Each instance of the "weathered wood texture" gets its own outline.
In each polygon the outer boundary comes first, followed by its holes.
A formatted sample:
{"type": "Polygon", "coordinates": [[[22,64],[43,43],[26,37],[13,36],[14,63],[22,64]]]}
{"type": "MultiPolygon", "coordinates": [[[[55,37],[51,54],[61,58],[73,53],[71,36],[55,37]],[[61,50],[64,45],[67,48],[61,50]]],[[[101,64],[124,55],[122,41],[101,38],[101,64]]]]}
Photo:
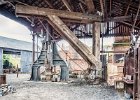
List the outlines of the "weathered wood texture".
{"type": "Polygon", "coordinates": [[[68,2],[68,0],[62,0],[62,1],[68,10],[72,12],[72,9],[68,2]]]}
{"type": "Polygon", "coordinates": [[[72,12],[68,11],[60,10],[45,8],[41,8],[33,6],[18,5],[16,5],[16,9],[15,11],[17,15],[29,15],[44,16],[51,15],[55,15],[62,18],[74,19],[92,21],[101,21],[101,17],[97,15],[89,14],[85,14],[77,12],[72,12]]]}
{"type": "Polygon", "coordinates": [[[100,59],[100,23],[97,22],[93,24],[93,34],[92,32],[93,40],[93,48],[92,49],[93,53],[98,60],[100,59]]]}
{"type": "Polygon", "coordinates": [[[88,8],[88,12],[90,13],[94,13],[95,9],[95,7],[93,1],[94,0],[85,0],[86,4],[88,8]]]}
{"type": "Polygon", "coordinates": [[[77,37],[75,35],[63,22],[60,18],[54,15],[48,15],[48,17],[53,24],[59,29],[60,32],[61,30],[61,33],[60,33],[70,44],[83,58],[86,62],[87,61],[92,67],[92,65],[98,67],[100,66],[100,62],[99,61],[91,52],[77,37]]]}
{"type": "MultiPolygon", "coordinates": [[[[92,52],[94,56],[98,59],[99,62],[100,60],[100,23],[94,23],[93,26],[93,33],[92,31],[93,43],[92,52]]],[[[97,73],[96,71],[96,76],[101,77],[102,77],[102,71],[101,73],[102,69],[102,66],[101,65],[97,67],[96,66],[97,73]]]]}

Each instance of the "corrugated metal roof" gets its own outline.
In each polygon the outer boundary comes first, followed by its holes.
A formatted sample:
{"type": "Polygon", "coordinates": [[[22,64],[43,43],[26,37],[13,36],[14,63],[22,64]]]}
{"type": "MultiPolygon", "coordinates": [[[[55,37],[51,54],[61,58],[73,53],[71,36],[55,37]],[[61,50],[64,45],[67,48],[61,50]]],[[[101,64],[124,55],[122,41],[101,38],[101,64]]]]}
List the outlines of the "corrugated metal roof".
{"type": "Polygon", "coordinates": [[[14,49],[23,50],[32,51],[32,43],[24,41],[13,39],[0,36],[0,47],[3,48],[9,48],[14,49]]]}

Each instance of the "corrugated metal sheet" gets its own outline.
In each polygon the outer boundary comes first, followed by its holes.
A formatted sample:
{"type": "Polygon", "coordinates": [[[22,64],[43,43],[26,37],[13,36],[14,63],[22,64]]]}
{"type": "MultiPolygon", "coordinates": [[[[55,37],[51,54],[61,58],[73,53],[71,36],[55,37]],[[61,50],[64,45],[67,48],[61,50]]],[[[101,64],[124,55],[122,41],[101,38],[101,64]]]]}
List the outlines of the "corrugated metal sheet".
{"type": "Polygon", "coordinates": [[[22,41],[14,39],[3,37],[0,36],[0,47],[7,48],[11,48],[15,49],[22,50],[32,51],[32,43],[24,41],[22,41]]]}
{"type": "Polygon", "coordinates": [[[21,72],[27,73],[31,72],[32,56],[32,52],[25,51],[21,51],[21,72]]]}

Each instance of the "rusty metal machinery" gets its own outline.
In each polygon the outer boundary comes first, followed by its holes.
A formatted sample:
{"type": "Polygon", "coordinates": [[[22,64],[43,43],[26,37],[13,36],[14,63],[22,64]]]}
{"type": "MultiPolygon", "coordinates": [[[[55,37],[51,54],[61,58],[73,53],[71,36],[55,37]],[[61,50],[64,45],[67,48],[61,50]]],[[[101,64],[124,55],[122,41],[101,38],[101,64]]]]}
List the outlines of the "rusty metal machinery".
{"type": "Polygon", "coordinates": [[[133,100],[139,100],[140,98],[140,85],[139,87],[140,83],[140,46],[138,47],[131,48],[127,53],[126,52],[124,67],[124,76],[123,80],[125,84],[125,90],[127,98],[133,98],[133,100]]]}

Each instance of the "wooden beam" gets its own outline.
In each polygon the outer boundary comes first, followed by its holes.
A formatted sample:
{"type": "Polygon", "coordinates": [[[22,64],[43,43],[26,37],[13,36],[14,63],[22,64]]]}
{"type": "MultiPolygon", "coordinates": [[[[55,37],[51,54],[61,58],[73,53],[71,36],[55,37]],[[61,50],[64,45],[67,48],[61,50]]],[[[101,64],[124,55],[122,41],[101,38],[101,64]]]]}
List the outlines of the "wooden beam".
{"type": "MultiPolygon", "coordinates": [[[[119,22],[122,23],[131,27],[133,26],[133,25],[127,22],[119,22]]],[[[134,26],[134,28],[140,30],[140,28],[136,26],[134,26]]]]}
{"type": "Polygon", "coordinates": [[[18,17],[18,15],[30,15],[41,16],[54,15],[64,18],[73,19],[86,20],[97,21],[101,21],[101,17],[97,15],[89,14],[87,15],[82,13],[76,12],[72,12],[60,10],[51,9],[47,8],[42,8],[31,6],[20,5],[16,5],[16,9],[15,11],[18,17]]]}
{"type": "Polygon", "coordinates": [[[140,24],[140,20],[139,20],[136,26],[138,26],[140,24]]]}
{"type": "Polygon", "coordinates": [[[104,8],[103,0],[100,0],[101,11],[104,17],[104,11],[105,13],[104,8]]]}
{"type": "MultiPolygon", "coordinates": [[[[96,21],[88,20],[79,20],[71,19],[61,18],[64,22],[73,23],[78,23],[85,24],[94,23],[96,21]]],[[[32,15],[19,15],[16,17],[20,17],[27,18],[31,16],[32,15]]],[[[37,16],[37,18],[43,19],[47,19],[46,18],[45,16],[37,16]]],[[[32,22],[29,20],[28,20],[28,21],[32,22]]]]}
{"type": "Polygon", "coordinates": [[[48,17],[50,20],[55,26],[55,29],[57,26],[57,30],[58,29],[62,32],[58,32],[62,35],[61,36],[65,37],[65,38],[70,44],[77,52],[78,53],[82,56],[84,60],[88,62],[88,64],[95,66],[98,66],[96,67],[100,66],[100,62],[99,61],[91,52],[87,47],[87,46],[84,45],[75,35],[63,22],[60,18],[54,15],[48,15],[48,17]]]}
{"type": "Polygon", "coordinates": [[[129,4],[128,5],[125,13],[124,16],[126,16],[128,12],[129,8],[131,4],[131,0],[129,0],[129,4]]]}
{"type": "MultiPolygon", "coordinates": [[[[118,16],[120,17],[116,17],[108,18],[104,21],[106,22],[113,21],[115,22],[128,21],[133,20],[132,17],[133,16],[118,16]]],[[[139,17],[140,17],[140,16],[139,15],[139,17]]]]}
{"type": "Polygon", "coordinates": [[[82,3],[79,3],[79,5],[83,13],[85,13],[85,9],[83,8],[82,3]]]}
{"type": "MultiPolygon", "coordinates": [[[[131,15],[127,16],[122,16],[109,18],[106,19],[105,22],[114,21],[115,22],[128,21],[133,21],[136,16],[134,14],[133,19],[131,15]]],[[[138,14],[137,19],[140,19],[140,15],[139,16],[138,14]]]]}
{"type": "Polygon", "coordinates": [[[110,9],[109,13],[111,13],[112,5],[112,0],[110,0],[110,9]]]}
{"type": "Polygon", "coordinates": [[[83,0],[79,0],[82,4],[86,5],[86,4],[83,0]]]}
{"type": "Polygon", "coordinates": [[[94,13],[95,11],[95,7],[93,1],[94,0],[85,0],[88,10],[89,13],[94,13]]]}
{"type": "Polygon", "coordinates": [[[118,54],[122,53],[126,53],[126,51],[100,51],[100,53],[120,53],[118,54]]]}
{"type": "Polygon", "coordinates": [[[52,3],[51,5],[50,1],[46,0],[43,1],[51,8],[53,8],[52,3]]]}
{"type": "Polygon", "coordinates": [[[72,11],[72,9],[67,0],[62,0],[62,1],[66,7],[71,13],[72,11]]]}
{"type": "Polygon", "coordinates": [[[131,31],[133,32],[135,27],[136,21],[137,21],[140,9],[140,1],[139,4],[137,12],[135,17],[134,22],[132,26],[132,30],[131,31]]]}
{"type": "Polygon", "coordinates": [[[66,19],[62,18],[63,21],[65,22],[78,23],[85,24],[94,23],[94,21],[84,20],[76,20],[66,19]]]}

